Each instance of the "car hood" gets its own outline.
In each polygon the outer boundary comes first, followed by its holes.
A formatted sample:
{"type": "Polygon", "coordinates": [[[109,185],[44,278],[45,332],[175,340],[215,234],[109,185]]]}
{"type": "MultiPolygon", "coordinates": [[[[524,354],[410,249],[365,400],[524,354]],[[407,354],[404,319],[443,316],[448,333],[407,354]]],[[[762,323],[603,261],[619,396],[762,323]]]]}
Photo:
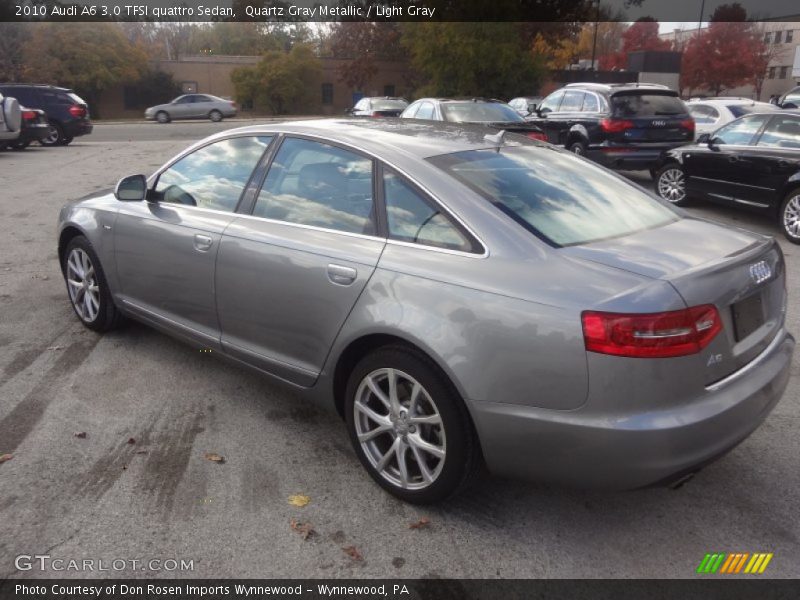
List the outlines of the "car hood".
{"type": "Polygon", "coordinates": [[[693,218],[683,218],[666,225],[617,238],[564,248],[560,251],[568,256],[609,266],[656,279],[666,278],[695,269],[703,265],[742,253],[754,247],[765,243],[766,238],[757,234],[693,218]]]}

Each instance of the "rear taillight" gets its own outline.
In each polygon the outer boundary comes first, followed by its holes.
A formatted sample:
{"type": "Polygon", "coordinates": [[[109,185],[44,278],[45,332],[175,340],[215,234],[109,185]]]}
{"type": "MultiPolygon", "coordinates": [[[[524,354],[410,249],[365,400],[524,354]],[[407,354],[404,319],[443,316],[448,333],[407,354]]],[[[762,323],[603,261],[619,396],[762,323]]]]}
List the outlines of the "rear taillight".
{"type": "Polygon", "coordinates": [[[629,120],[611,119],[605,118],[600,121],[600,126],[603,131],[607,133],[618,133],[635,127],[635,124],[629,120]]]}
{"type": "Polygon", "coordinates": [[[37,120],[38,118],[38,114],[34,111],[22,111],[22,118],[25,120],[37,120]]]}
{"type": "Polygon", "coordinates": [[[526,134],[528,138],[539,141],[547,142],[547,137],[545,133],[541,132],[530,132],[526,134]]]}
{"type": "Polygon", "coordinates": [[[697,353],[707,346],[722,329],[722,325],[719,313],[714,305],[702,305],[681,310],[646,314],[625,314],[587,311],[582,314],[582,323],[586,350],[599,353],[628,357],[657,358],[684,356],[697,353]]]}
{"type": "Polygon", "coordinates": [[[86,116],[86,109],[79,105],[71,105],[68,110],[72,116],[77,118],[81,118],[86,116]]]}
{"type": "Polygon", "coordinates": [[[236,109],[236,105],[235,101],[230,101],[230,104],[233,109],[236,109]]]}
{"type": "Polygon", "coordinates": [[[379,112],[376,111],[372,112],[370,116],[373,117],[377,118],[382,116],[383,115],[379,112]]]}
{"type": "Polygon", "coordinates": [[[688,131],[693,133],[695,130],[695,122],[693,118],[688,118],[680,121],[680,127],[688,131]]]}

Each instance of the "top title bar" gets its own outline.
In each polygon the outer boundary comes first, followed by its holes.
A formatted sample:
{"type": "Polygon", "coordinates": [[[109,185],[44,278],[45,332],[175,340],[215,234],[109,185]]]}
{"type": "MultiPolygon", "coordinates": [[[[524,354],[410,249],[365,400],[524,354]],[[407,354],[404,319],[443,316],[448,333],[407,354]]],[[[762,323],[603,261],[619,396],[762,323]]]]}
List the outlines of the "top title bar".
{"type": "MultiPolygon", "coordinates": [[[[732,4],[733,0],[578,0],[277,0],[0,0],[0,21],[232,21],[281,22],[373,21],[420,22],[430,21],[451,22],[530,22],[631,21],[647,16],[663,22],[705,22],[719,5],[732,4]]],[[[800,21],[800,6],[796,0],[737,0],[751,20],[800,21]]]]}

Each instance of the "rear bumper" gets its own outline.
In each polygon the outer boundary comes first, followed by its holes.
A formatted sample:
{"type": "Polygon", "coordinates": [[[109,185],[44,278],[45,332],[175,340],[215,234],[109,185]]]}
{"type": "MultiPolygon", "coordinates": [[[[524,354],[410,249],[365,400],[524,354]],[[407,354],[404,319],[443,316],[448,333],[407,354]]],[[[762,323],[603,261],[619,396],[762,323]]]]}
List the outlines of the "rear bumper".
{"type": "Polygon", "coordinates": [[[582,488],[633,489],[672,479],[678,475],[688,473],[721,456],[752,433],[763,421],[779,400],[789,380],[791,359],[795,345],[794,338],[783,329],[763,353],[737,373],[705,390],[702,398],[664,410],[643,411],[631,414],[600,414],[592,412],[588,404],[574,411],[557,411],[514,405],[485,402],[471,402],[472,415],[479,434],[485,459],[490,470],[498,475],[558,483],[582,488]]]}
{"type": "Polygon", "coordinates": [[[660,165],[663,153],[672,149],[686,144],[686,142],[677,143],[634,146],[636,145],[622,146],[602,145],[589,147],[586,154],[587,158],[604,166],[612,169],[641,170],[656,168],[660,165]]]}
{"type": "Polygon", "coordinates": [[[71,121],[64,124],[63,128],[65,136],[70,137],[76,137],[91,134],[93,130],[93,124],[89,121],[79,120],[81,121],[71,121]]]}

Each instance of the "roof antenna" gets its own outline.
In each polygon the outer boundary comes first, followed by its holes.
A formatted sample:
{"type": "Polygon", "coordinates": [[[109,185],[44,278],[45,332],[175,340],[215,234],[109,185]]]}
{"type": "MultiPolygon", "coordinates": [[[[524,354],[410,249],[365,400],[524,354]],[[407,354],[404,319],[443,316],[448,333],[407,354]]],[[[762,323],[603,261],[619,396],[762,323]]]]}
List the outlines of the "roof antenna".
{"type": "Polygon", "coordinates": [[[504,140],[506,132],[506,130],[501,130],[498,134],[492,135],[487,134],[484,136],[484,140],[498,147],[498,148],[504,144],[504,140]]]}

